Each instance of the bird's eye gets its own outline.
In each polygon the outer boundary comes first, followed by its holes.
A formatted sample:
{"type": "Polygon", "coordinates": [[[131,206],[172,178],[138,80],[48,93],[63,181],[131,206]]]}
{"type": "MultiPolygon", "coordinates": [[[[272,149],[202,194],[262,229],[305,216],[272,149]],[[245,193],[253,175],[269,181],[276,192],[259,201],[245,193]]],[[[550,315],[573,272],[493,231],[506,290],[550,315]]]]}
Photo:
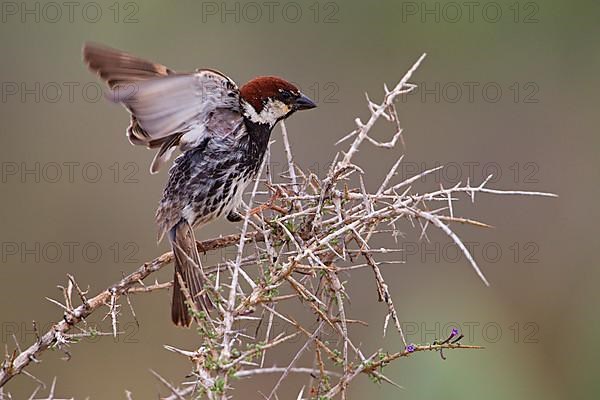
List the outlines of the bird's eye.
{"type": "Polygon", "coordinates": [[[290,92],[286,91],[281,91],[280,96],[279,96],[281,100],[285,102],[290,100],[292,98],[292,94],[290,92]]]}

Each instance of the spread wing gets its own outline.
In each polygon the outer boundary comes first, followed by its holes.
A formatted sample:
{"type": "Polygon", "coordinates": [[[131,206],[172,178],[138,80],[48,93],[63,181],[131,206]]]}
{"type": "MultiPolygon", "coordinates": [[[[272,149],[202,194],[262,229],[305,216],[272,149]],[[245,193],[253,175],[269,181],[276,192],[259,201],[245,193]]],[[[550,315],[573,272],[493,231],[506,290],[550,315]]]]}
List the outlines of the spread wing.
{"type": "Polygon", "coordinates": [[[90,69],[99,74],[112,90],[111,97],[114,101],[122,103],[131,112],[131,121],[127,134],[131,143],[159,149],[151,165],[151,172],[156,173],[169,158],[177,147],[185,149],[192,147],[207,135],[225,135],[235,131],[242,121],[242,117],[239,111],[239,92],[235,83],[220,72],[206,69],[198,70],[193,73],[176,73],[165,66],[140,59],[127,53],[94,44],[85,44],[83,52],[84,58],[90,69]]]}

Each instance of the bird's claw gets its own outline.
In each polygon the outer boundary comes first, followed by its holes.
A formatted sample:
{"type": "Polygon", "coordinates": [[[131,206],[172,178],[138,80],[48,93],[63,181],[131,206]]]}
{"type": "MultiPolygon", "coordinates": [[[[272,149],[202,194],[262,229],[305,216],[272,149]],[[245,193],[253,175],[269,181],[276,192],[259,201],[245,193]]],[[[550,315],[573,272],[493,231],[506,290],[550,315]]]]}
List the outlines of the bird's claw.
{"type": "Polygon", "coordinates": [[[232,223],[239,222],[243,219],[243,216],[237,210],[233,210],[229,212],[229,213],[226,217],[227,220],[232,223]]]}

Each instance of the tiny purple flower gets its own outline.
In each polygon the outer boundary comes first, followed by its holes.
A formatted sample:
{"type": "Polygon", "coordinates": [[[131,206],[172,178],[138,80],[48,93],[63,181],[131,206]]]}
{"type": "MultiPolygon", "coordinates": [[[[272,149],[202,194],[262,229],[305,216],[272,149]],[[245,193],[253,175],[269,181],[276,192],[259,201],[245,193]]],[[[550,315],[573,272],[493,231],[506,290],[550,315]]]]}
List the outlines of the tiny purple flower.
{"type": "Polygon", "coordinates": [[[453,337],[457,335],[458,335],[459,331],[457,328],[453,328],[451,332],[451,337],[453,337]]]}
{"type": "Polygon", "coordinates": [[[408,344],[410,345],[406,346],[406,351],[410,353],[414,352],[416,350],[416,346],[413,344],[408,344]]]}

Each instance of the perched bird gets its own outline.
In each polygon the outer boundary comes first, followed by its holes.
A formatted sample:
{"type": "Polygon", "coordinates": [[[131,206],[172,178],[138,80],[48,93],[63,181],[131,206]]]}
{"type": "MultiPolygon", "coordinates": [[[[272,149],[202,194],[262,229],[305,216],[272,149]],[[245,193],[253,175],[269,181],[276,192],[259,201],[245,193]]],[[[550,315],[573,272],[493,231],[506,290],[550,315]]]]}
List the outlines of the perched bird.
{"type": "Polygon", "coordinates": [[[241,218],[237,212],[246,186],[255,179],[264,156],[272,129],[277,123],[297,111],[316,107],[315,103],[290,83],[280,78],[271,76],[257,77],[239,88],[230,78],[215,70],[201,69],[188,73],[178,73],[162,65],[143,60],[127,53],[96,44],[86,44],[83,49],[84,60],[92,71],[97,73],[110,87],[112,100],[123,104],[132,115],[126,135],[131,143],[158,149],[150,168],[151,173],[156,173],[178,147],[182,151],[169,171],[169,178],[156,214],[160,241],[166,232],[171,243],[174,255],[175,272],[172,303],[172,320],[176,325],[189,326],[192,320],[181,284],[183,284],[199,310],[208,310],[212,303],[203,291],[203,277],[193,229],[224,215],[233,222],[241,218]]]}

